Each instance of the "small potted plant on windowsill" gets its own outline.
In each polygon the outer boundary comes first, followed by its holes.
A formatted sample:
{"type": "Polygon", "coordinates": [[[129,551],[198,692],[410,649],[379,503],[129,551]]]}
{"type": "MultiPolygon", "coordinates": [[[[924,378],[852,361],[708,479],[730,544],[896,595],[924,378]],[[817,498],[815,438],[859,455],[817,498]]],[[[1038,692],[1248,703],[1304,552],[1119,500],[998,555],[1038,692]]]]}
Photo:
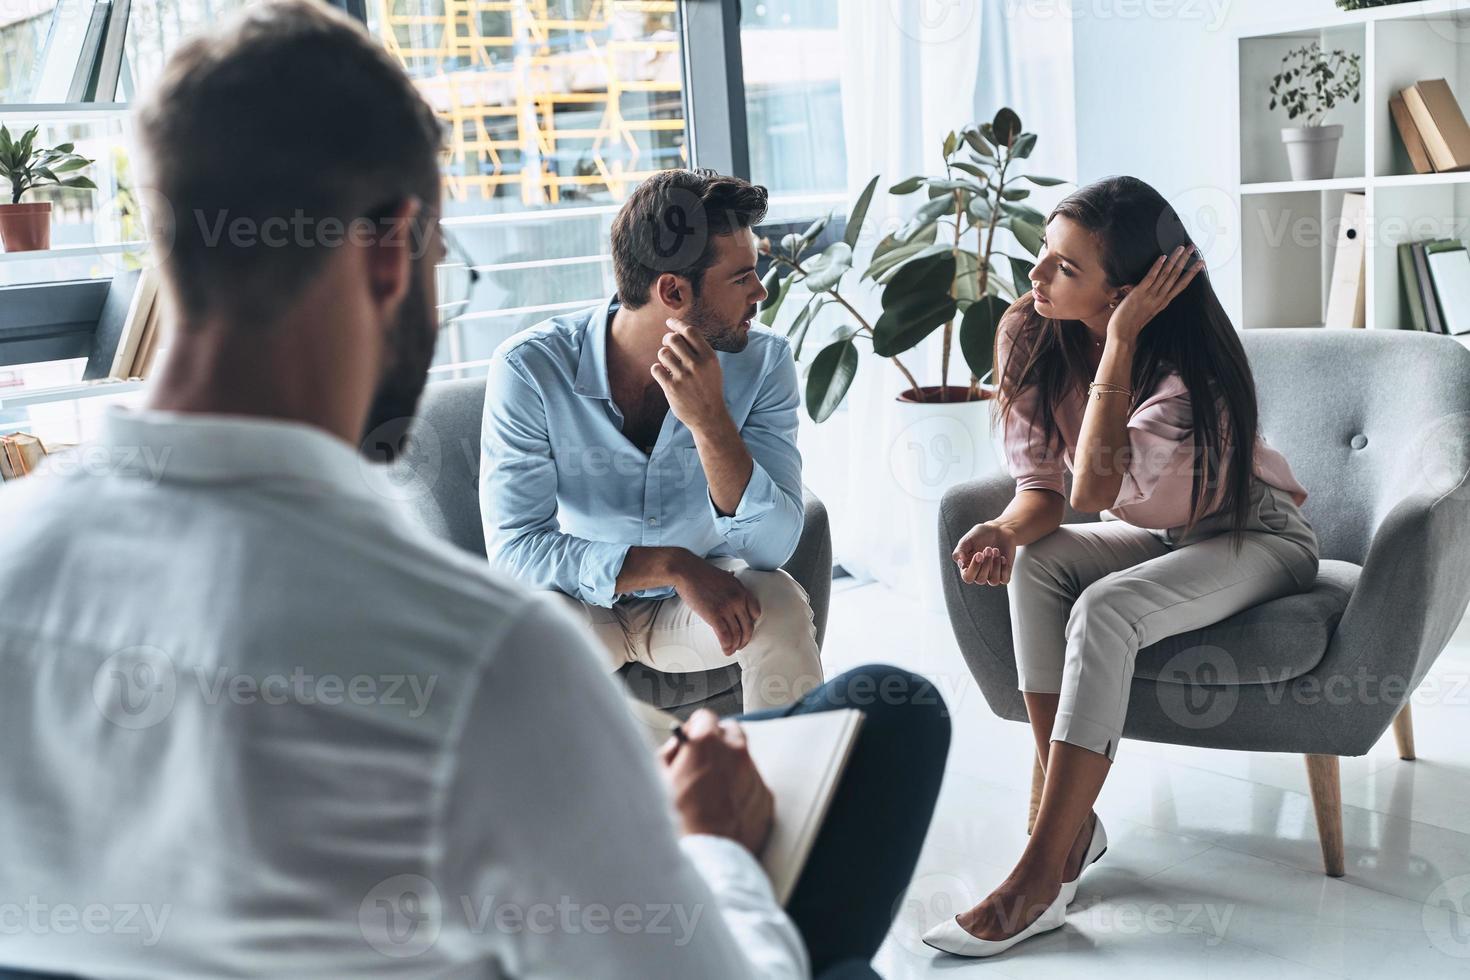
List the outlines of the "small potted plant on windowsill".
{"type": "Polygon", "coordinates": [[[1285,108],[1290,120],[1305,116],[1304,125],[1282,128],[1281,137],[1286,146],[1292,180],[1328,179],[1334,176],[1337,153],[1343,130],[1340,124],[1322,125],[1323,116],[1340,102],[1350,99],[1354,104],[1360,101],[1361,55],[1337,49],[1326,55],[1316,41],[1287,53],[1282,60],[1282,70],[1275,75],[1269,88],[1271,98],[1268,109],[1285,108]]]}
{"type": "Polygon", "coordinates": [[[97,189],[92,180],[75,172],[89,166],[93,161],[76,154],[72,143],[63,143],[49,149],[33,146],[40,127],[34,127],[15,140],[4,125],[0,125],[0,175],[10,184],[10,204],[0,204],[0,242],[6,252],[44,250],[50,247],[51,201],[22,203],[22,196],[30,190],[50,186],[89,189],[97,189]]]}

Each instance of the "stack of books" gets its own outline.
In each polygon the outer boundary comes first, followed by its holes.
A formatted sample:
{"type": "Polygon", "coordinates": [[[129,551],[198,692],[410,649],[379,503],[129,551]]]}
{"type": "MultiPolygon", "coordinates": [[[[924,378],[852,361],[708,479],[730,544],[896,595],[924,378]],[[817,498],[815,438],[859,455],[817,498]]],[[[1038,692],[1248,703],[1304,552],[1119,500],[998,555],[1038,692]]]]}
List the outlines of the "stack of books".
{"type": "Polygon", "coordinates": [[[1444,79],[1417,82],[1390,98],[1390,111],[1411,162],[1418,174],[1470,170],[1470,129],[1453,93],[1444,79]]]}
{"type": "Polygon", "coordinates": [[[159,274],[152,267],[138,271],[124,272],[114,276],[103,306],[94,340],[94,348],[82,380],[146,378],[158,351],[163,329],[163,293],[159,288],[159,274]]]}
{"type": "Polygon", "coordinates": [[[1432,241],[1403,243],[1398,246],[1400,273],[1410,314],[1408,328],[1446,334],[1470,334],[1470,253],[1463,242],[1453,239],[1441,239],[1432,241]]]}
{"type": "Polygon", "coordinates": [[[42,441],[28,433],[17,432],[0,436],[0,480],[6,481],[16,479],[33,471],[48,453],[42,441]]]}

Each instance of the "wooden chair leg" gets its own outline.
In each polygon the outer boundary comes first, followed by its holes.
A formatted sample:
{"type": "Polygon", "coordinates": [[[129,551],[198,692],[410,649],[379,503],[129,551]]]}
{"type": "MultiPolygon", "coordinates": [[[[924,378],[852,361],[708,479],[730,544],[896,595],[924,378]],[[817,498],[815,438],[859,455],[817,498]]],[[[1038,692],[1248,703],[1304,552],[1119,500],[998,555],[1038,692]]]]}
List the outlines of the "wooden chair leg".
{"type": "Polygon", "coordinates": [[[1399,712],[1395,717],[1392,725],[1396,744],[1399,756],[1402,760],[1412,760],[1416,758],[1415,751],[1410,703],[1406,701],[1399,712]]]}
{"type": "Polygon", "coordinates": [[[1309,754],[1305,756],[1309,780],[1309,787],[1314,807],[1325,871],[1328,876],[1339,877],[1344,876],[1344,843],[1342,827],[1341,794],[1339,757],[1335,755],[1309,754]]]}
{"type": "Polygon", "coordinates": [[[1044,772],[1039,758],[1033,754],[1033,765],[1029,806],[1027,822],[1027,835],[1032,832],[1040,804],[1044,783],[1044,772]]]}

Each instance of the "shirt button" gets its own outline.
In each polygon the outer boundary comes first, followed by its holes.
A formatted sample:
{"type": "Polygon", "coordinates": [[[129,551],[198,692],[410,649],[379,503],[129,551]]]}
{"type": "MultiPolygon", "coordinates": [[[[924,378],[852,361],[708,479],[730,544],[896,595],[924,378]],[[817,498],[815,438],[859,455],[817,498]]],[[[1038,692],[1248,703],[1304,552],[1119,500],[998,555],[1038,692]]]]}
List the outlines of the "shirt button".
{"type": "Polygon", "coordinates": [[[1352,448],[1357,449],[1362,449],[1367,443],[1366,436],[1361,434],[1355,434],[1350,441],[1352,448]]]}
{"type": "Polygon", "coordinates": [[[657,518],[650,517],[646,520],[649,527],[655,527],[659,524],[657,518]]]}

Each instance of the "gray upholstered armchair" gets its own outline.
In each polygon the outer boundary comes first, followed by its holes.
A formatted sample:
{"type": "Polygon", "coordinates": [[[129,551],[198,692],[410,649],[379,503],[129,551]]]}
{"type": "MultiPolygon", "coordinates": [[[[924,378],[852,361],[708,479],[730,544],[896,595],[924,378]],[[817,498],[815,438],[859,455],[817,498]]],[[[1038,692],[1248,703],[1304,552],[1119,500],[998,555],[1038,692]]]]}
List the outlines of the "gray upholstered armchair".
{"type": "MultiPolygon", "coordinates": [[[[481,558],[486,552],[478,500],[480,429],[485,390],[484,378],[437,382],[426,387],[414,429],[423,436],[408,455],[396,461],[393,481],[409,509],[430,532],[481,558]]],[[[724,715],[738,712],[742,703],[739,668],[732,666],[692,673],[660,673],[635,663],[620,670],[625,683],[638,697],[683,717],[704,706],[724,715]]],[[[784,568],[810,595],[819,646],[824,637],[831,586],[832,549],[827,515],[822,502],[808,492],[805,498],[805,525],[795,553],[784,568]]]]}
{"type": "MultiPolygon", "coordinates": [[[[1213,748],[1305,754],[1327,875],[1344,873],[1338,756],[1364,755],[1392,724],[1402,759],[1414,758],[1408,699],[1461,622],[1470,594],[1470,352],[1445,336],[1386,330],[1260,329],[1242,333],[1259,391],[1262,435],[1284,454],[1310,495],[1302,510],[1318,534],[1321,559],[1318,581],[1309,592],[1264,603],[1214,625],[1154,643],[1138,652],[1124,736],[1213,748]]],[[[1012,498],[1015,482],[1004,474],[955,487],[941,501],[939,547],[946,604],[960,648],[991,709],[1004,719],[1027,720],[1016,678],[1006,588],[964,585],[950,557],[954,544],[972,525],[995,517],[1012,498]]],[[[1076,513],[1067,503],[1065,522],[1096,521],[1097,515],[1076,513]]],[[[1040,774],[1033,772],[1032,818],[1040,774]]]]}

